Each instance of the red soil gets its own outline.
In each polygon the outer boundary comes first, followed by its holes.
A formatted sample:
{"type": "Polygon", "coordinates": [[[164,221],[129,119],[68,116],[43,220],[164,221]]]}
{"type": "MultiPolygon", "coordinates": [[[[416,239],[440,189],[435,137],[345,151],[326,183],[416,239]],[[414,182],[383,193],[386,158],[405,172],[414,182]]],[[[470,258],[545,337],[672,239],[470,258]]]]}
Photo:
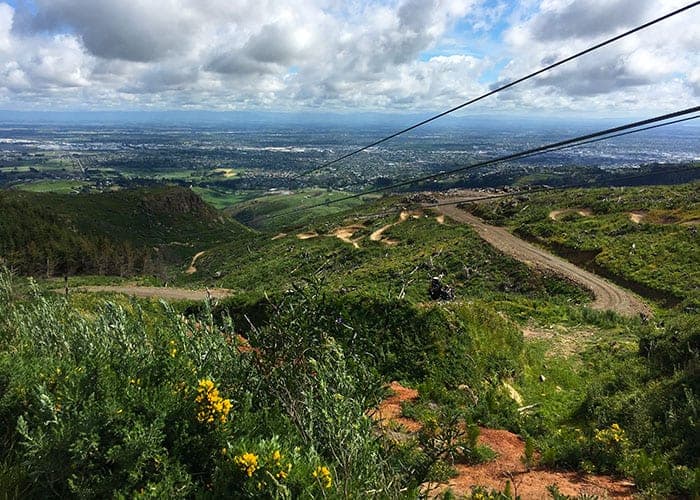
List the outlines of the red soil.
{"type": "MultiPolygon", "coordinates": [[[[449,488],[458,496],[470,493],[472,486],[482,486],[504,490],[507,482],[511,481],[511,491],[515,494],[520,495],[523,500],[549,498],[547,487],[553,484],[557,485],[561,493],[574,496],[583,493],[598,495],[601,498],[632,498],[635,486],[630,482],[605,476],[553,471],[540,468],[527,469],[521,459],[525,451],[525,443],[517,434],[503,430],[481,428],[479,443],[488,446],[497,453],[497,458],[490,462],[477,465],[455,464],[457,475],[443,485],[430,485],[430,496],[435,496],[449,488]]],[[[373,417],[381,422],[384,427],[390,422],[396,422],[409,432],[417,432],[421,426],[419,422],[401,416],[401,402],[417,399],[418,395],[416,390],[406,388],[393,381],[389,388],[395,393],[383,402],[373,417]]]]}

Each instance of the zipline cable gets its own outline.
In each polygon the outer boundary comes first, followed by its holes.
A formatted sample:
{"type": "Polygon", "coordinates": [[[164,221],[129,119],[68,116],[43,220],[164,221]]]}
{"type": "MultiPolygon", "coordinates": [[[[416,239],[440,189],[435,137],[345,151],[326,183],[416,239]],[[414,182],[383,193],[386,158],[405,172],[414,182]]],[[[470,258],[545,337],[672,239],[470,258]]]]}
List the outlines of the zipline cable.
{"type": "MultiPolygon", "coordinates": [[[[663,127],[700,118],[700,115],[695,115],[661,123],[631,130],[584,141],[547,150],[546,153],[579,147],[588,144],[611,139],[618,137],[637,133],[649,130],[663,127]]],[[[246,224],[256,218],[254,214],[239,221],[246,224]]],[[[539,153],[533,153],[532,155],[524,156],[518,159],[526,158],[535,155],[539,153]]],[[[581,186],[573,185],[570,187],[583,187],[584,185],[581,186]]],[[[674,171],[669,172],[674,174],[674,171]]]]}
{"type": "Polygon", "coordinates": [[[514,86],[531,79],[541,74],[633,34],[700,5],[700,0],[652,20],[567,57],[557,61],[536,71],[500,86],[488,92],[410,126],[353,151],[293,176],[291,180],[296,180],[353,156],[431,122],[514,86]]]}
{"type": "Polygon", "coordinates": [[[566,146],[573,145],[601,137],[659,122],[695,113],[700,111],[700,106],[695,106],[690,108],[619,126],[537,147],[520,152],[506,155],[489,160],[479,162],[450,170],[406,180],[389,185],[384,187],[373,189],[320,203],[299,207],[295,209],[264,216],[265,219],[272,219],[301,212],[323,206],[327,206],[348,200],[357,198],[371,194],[388,191],[393,189],[450,175],[494,164],[537,155],[566,146]]]}

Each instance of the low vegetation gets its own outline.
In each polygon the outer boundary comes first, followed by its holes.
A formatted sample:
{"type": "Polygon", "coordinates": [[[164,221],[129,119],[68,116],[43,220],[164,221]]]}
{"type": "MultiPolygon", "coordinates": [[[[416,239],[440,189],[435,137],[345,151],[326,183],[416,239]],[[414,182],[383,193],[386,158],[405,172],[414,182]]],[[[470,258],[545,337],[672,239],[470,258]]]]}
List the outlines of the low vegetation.
{"type": "MultiPolygon", "coordinates": [[[[562,278],[539,273],[483,244],[474,232],[395,196],[315,219],[313,224],[279,233],[277,226],[264,233],[244,228],[204,204],[189,191],[171,188],[78,197],[68,202],[54,194],[3,193],[0,202],[9,210],[25,210],[26,234],[16,222],[0,226],[9,235],[48,235],[53,244],[70,250],[81,239],[103,234],[113,244],[173,249],[172,260],[164,264],[172,281],[182,284],[231,287],[235,295],[217,302],[171,304],[116,295],[76,293],[61,297],[5,270],[0,273],[0,488],[8,497],[253,497],[286,498],[417,497],[427,481],[446,481],[456,466],[499,459],[477,439],[481,427],[509,429],[525,438],[527,467],[571,470],[630,478],[640,493],[652,497],[699,495],[700,322],[696,304],[693,228],[697,210],[697,184],[686,186],[556,192],[475,207],[479,214],[567,255],[595,251],[595,268],[676,299],[658,302],[654,318],[627,318],[587,308],[588,292],[562,278]],[[418,390],[418,398],[403,405],[403,415],[421,423],[417,433],[370,418],[394,380],[418,390]],[[598,256],[623,256],[632,244],[644,256],[633,269],[598,256]],[[192,274],[182,273],[195,249],[174,244],[197,240],[197,250],[206,249],[192,274]],[[674,262],[659,260],[661,249],[674,246],[674,262]],[[81,214],[81,206],[105,215],[99,222],[81,214]],[[445,293],[436,298],[428,292],[434,277],[445,293]],[[629,215],[644,212],[637,223],[629,215]]],[[[510,498],[510,486],[504,491],[475,488],[468,498],[510,498]]],[[[71,283],[106,283],[111,277],[73,277],[71,283]]],[[[565,498],[552,486],[552,498],[565,498]]]]}
{"type": "Polygon", "coordinates": [[[353,293],[386,298],[406,298],[413,302],[429,301],[428,289],[432,278],[437,277],[461,299],[478,298],[514,298],[567,305],[586,303],[590,298],[586,291],[562,278],[533,271],[525,265],[486,246],[470,228],[448,221],[439,224],[434,214],[420,210],[397,198],[391,198],[369,206],[320,219],[314,225],[297,229],[287,234],[262,233],[251,238],[234,240],[218,247],[197,261],[199,272],[182,282],[204,282],[212,286],[231,288],[255,301],[267,294],[281,293],[310,276],[320,273],[326,277],[326,286],[338,293],[353,293]],[[349,229],[352,235],[344,240],[337,237],[338,230],[349,229]],[[371,235],[383,227],[382,239],[373,241],[371,235]],[[412,212],[401,222],[401,212],[412,212]]]}
{"type": "Polygon", "coordinates": [[[465,305],[450,311],[439,306],[426,311],[406,306],[401,319],[416,324],[416,332],[403,332],[388,312],[387,304],[376,304],[378,324],[360,321],[361,311],[338,322],[338,315],[355,308],[352,302],[332,305],[315,285],[297,292],[278,305],[268,319],[241,338],[231,321],[216,322],[207,308],[193,316],[159,303],[119,303],[75,296],[72,303],[59,296],[43,296],[31,284],[25,295],[17,292],[8,273],[2,273],[0,316],[0,419],[3,423],[0,489],[18,497],[74,496],[101,497],[106,495],[187,497],[192,496],[349,497],[361,492],[383,497],[411,493],[434,473],[443,454],[429,454],[413,440],[399,445],[377,433],[369,414],[383,396],[382,381],[400,373],[411,379],[439,386],[447,383],[470,382],[477,394],[499,394],[493,381],[512,370],[523,344],[518,330],[493,312],[465,305]],[[380,357],[367,349],[372,338],[393,338],[380,357]],[[421,344],[416,335],[431,335],[430,348],[420,357],[415,356],[421,344]],[[497,353],[509,363],[496,363],[489,353],[497,353]],[[503,332],[494,344],[493,330],[503,332]]]}

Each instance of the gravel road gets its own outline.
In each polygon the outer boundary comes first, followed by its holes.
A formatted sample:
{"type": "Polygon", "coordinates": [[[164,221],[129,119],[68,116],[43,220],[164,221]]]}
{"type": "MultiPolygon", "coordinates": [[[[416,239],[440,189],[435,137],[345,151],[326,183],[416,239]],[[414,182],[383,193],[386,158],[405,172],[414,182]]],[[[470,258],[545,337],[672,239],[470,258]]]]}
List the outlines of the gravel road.
{"type": "MultiPolygon", "coordinates": [[[[642,313],[646,315],[652,314],[649,306],[633,293],[618,286],[597,275],[582,269],[573,264],[515,236],[503,228],[490,225],[454,205],[444,205],[435,208],[457,222],[469,224],[486,241],[499,250],[535,268],[551,271],[568,278],[592,291],[595,298],[590,307],[601,310],[611,310],[626,316],[638,315],[642,313]]],[[[440,201],[455,201],[453,200],[441,199],[440,201]]]]}

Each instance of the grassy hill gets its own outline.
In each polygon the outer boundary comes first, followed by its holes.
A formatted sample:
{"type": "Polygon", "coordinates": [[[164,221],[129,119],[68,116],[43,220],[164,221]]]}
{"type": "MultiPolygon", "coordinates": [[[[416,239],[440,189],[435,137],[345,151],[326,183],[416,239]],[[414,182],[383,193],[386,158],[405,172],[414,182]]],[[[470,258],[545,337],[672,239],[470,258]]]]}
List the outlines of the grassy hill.
{"type": "Polygon", "coordinates": [[[234,241],[218,246],[198,261],[199,272],[187,279],[204,281],[214,286],[231,288],[239,292],[257,295],[286,291],[294,284],[314,275],[323,276],[329,289],[342,293],[355,292],[384,297],[404,297],[413,302],[429,301],[428,290],[432,278],[439,276],[443,284],[452,288],[459,299],[520,297],[524,300],[545,300],[562,304],[586,303],[589,299],[588,294],[577,286],[561,278],[540,273],[484,244],[471,228],[438,218],[431,212],[396,198],[389,198],[363,207],[315,219],[314,223],[286,234],[261,233],[250,239],[234,241]]]}
{"type": "Polygon", "coordinates": [[[0,254],[8,265],[25,274],[128,274],[153,272],[159,268],[183,261],[198,251],[237,237],[244,237],[250,232],[239,224],[214,210],[188,189],[174,187],[149,189],[125,190],[105,193],[83,194],[36,193],[11,190],[0,191],[0,210],[4,216],[0,222],[0,254]]]}

